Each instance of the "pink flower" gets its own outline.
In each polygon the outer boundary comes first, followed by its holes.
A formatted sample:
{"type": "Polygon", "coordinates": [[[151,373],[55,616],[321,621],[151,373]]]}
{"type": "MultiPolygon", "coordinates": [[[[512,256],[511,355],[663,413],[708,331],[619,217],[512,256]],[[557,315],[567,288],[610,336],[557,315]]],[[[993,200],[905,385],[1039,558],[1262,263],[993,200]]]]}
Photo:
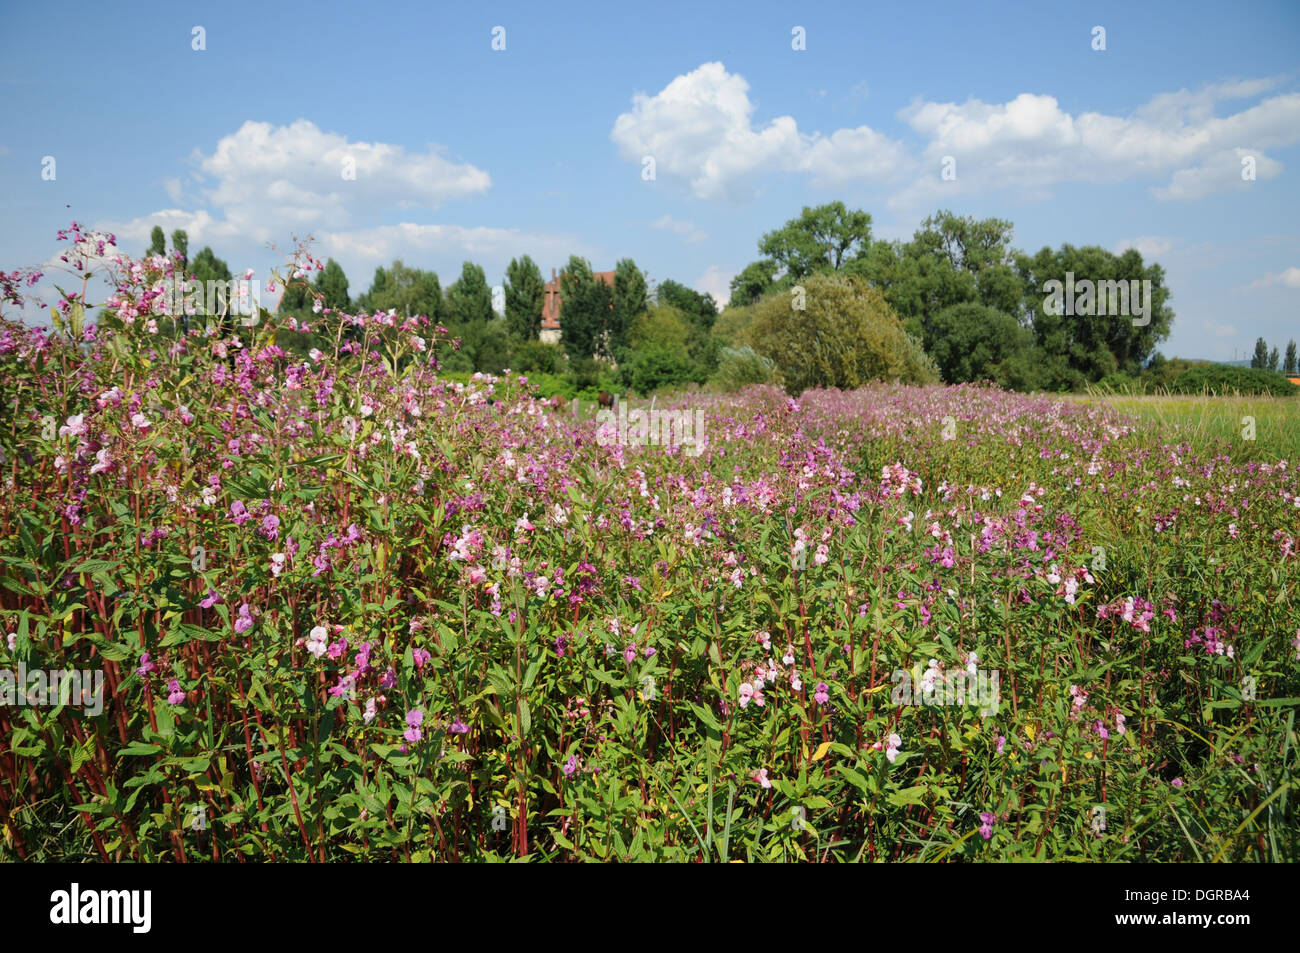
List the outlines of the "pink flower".
{"type": "Polygon", "coordinates": [[[1177,788],[1181,788],[1184,783],[1182,778],[1178,777],[1171,781],[1172,786],[1177,788]]]}
{"type": "Polygon", "coordinates": [[[232,518],[236,524],[241,526],[253,517],[247,510],[244,503],[240,500],[236,500],[230,507],[230,511],[232,518]]]}
{"type": "Polygon", "coordinates": [[[421,669],[431,658],[431,654],[426,650],[422,648],[415,648],[412,653],[413,657],[413,661],[417,669],[421,669]]]}
{"type": "Polygon", "coordinates": [[[634,643],[628,645],[623,652],[626,664],[630,666],[635,659],[636,655],[636,645],[634,643]]]}
{"type": "Polygon", "coordinates": [[[222,597],[209,588],[208,594],[200,603],[201,607],[206,608],[210,608],[217,603],[223,601],[222,597]]]}
{"type": "Polygon", "coordinates": [[[241,634],[253,626],[254,620],[250,607],[246,604],[242,604],[238,611],[238,617],[234,625],[235,634],[241,634]]]}
{"type": "Polygon", "coordinates": [[[422,731],[420,727],[424,716],[422,710],[418,709],[414,709],[407,712],[405,720],[408,727],[404,733],[404,737],[407,741],[412,743],[419,742],[422,738],[422,731]]]}
{"type": "Polygon", "coordinates": [[[107,448],[103,448],[96,452],[96,463],[91,467],[89,471],[92,475],[110,470],[114,464],[107,448]]]}
{"type": "Polygon", "coordinates": [[[140,662],[140,666],[136,669],[136,673],[141,676],[145,676],[149,673],[155,671],[156,667],[150,659],[150,653],[146,652],[141,655],[140,662]]]}
{"type": "Polygon", "coordinates": [[[346,638],[340,638],[329,646],[327,650],[327,654],[331,660],[336,660],[342,657],[346,653],[348,646],[346,638]]]}
{"type": "Polygon", "coordinates": [[[758,783],[765,789],[770,789],[772,785],[768,777],[768,770],[764,768],[757,771],[752,775],[752,779],[758,783]]]}
{"type": "Polygon", "coordinates": [[[754,689],[751,683],[745,682],[739,686],[739,704],[742,709],[746,707],[752,699],[754,694],[754,689]]]}
{"type": "Polygon", "coordinates": [[[888,740],[888,746],[886,750],[886,756],[890,763],[894,763],[898,755],[901,744],[901,739],[899,735],[895,734],[890,734],[888,740]]]}
{"type": "Polygon", "coordinates": [[[167,686],[169,694],[168,697],[168,702],[173,705],[182,705],[186,700],[186,692],[181,688],[178,680],[174,678],[169,681],[167,686]]]}
{"type": "Polygon", "coordinates": [[[993,827],[997,819],[997,815],[990,812],[980,812],[980,818],[982,823],[979,832],[984,839],[987,840],[991,839],[993,827]]]}
{"type": "Polygon", "coordinates": [[[137,412],[132,416],[131,421],[132,425],[137,429],[146,429],[150,426],[150,422],[146,416],[142,413],[137,412]]]}
{"type": "Polygon", "coordinates": [[[59,436],[65,436],[78,437],[87,433],[88,429],[84,422],[84,415],[74,415],[67,418],[67,423],[59,428],[59,436]]]}
{"type": "Polygon", "coordinates": [[[824,705],[828,703],[829,698],[828,687],[825,682],[818,682],[814,696],[815,701],[819,705],[824,705]]]}

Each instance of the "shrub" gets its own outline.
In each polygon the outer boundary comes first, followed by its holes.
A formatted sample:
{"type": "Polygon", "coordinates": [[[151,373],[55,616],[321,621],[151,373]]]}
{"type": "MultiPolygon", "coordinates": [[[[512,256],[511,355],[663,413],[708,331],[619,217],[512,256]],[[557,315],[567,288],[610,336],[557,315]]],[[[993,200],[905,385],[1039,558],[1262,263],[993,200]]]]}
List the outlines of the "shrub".
{"type": "Polygon", "coordinates": [[[1174,381],[1171,389],[1176,393],[1197,394],[1208,392],[1222,395],[1235,393],[1257,395],[1288,396],[1295,395],[1299,389],[1280,373],[1259,368],[1238,367],[1220,364],[1198,366],[1184,373],[1174,381]]]}
{"type": "Polygon", "coordinates": [[[540,373],[555,375],[562,373],[564,366],[564,357],[562,349],[556,345],[537,341],[527,341],[515,347],[510,358],[512,369],[525,374],[536,374],[540,373]]]}
{"type": "Polygon", "coordinates": [[[787,391],[793,395],[815,387],[855,388],[874,380],[932,383],[938,380],[937,370],[916,342],[908,337],[902,324],[880,293],[860,281],[837,274],[811,276],[793,290],[771,296],[759,303],[746,336],[754,350],[773,361],[781,372],[787,391]]]}
{"type": "Polygon", "coordinates": [[[780,373],[771,359],[758,354],[751,346],[721,348],[719,366],[710,380],[714,387],[725,392],[732,392],[753,384],[781,384],[780,373]]]}

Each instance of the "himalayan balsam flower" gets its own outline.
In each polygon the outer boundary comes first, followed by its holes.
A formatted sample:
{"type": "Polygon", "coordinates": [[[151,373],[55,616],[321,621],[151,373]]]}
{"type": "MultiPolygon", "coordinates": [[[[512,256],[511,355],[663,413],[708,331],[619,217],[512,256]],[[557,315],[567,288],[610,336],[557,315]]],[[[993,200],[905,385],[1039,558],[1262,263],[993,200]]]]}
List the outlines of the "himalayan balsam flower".
{"type": "Polygon", "coordinates": [[[173,678],[168,683],[168,703],[174,705],[180,705],[184,703],[186,699],[186,693],[181,687],[178,680],[173,678]]]}
{"type": "Polygon", "coordinates": [[[752,775],[752,779],[758,783],[765,789],[770,789],[772,785],[768,777],[768,770],[764,768],[757,771],[752,775]]]}
{"type": "Polygon", "coordinates": [[[157,668],[150,659],[150,653],[146,652],[140,656],[140,664],[135,673],[143,677],[157,668]]]}
{"type": "Polygon", "coordinates": [[[814,696],[815,701],[819,705],[826,705],[829,699],[828,688],[826,682],[818,682],[814,696]]]}
{"type": "Polygon", "coordinates": [[[417,669],[421,669],[431,658],[431,654],[426,650],[422,648],[415,648],[412,654],[414,663],[417,669]]]}
{"type": "Polygon", "coordinates": [[[311,630],[306,646],[309,652],[314,658],[319,659],[325,655],[328,645],[328,632],[324,626],[316,626],[311,630]]]}
{"type": "Polygon", "coordinates": [[[885,753],[887,758],[891,764],[895,762],[898,755],[901,744],[901,739],[899,735],[895,734],[890,734],[888,741],[888,746],[885,753]]]}
{"type": "Polygon", "coordinates": [[[419,742],[422,738],[422,731],[420,727],[424,716],[422,710],[418,709],[414,709],[407,712],[405,720],[408,727],[404,733],[404,737],[407,741],[412,743],[419,742]]]}
{"type": "Polygon", "coordinates": [[[985,840],[989,840],[992,835],[994,825],[997,819],[997,815],[990,812],[980,812],[980,818],[982,823],[979,832],[985,840]]]}
{"type": "Polygon", "coordinates": [[[576,755],[570,755],[563,768],[563,772],[566,777],[571,777],[578,771],[578,760],[576,755]]]}
{"type": "Polygon", "coordinates": [[[250,607],[246,604],[242,604],[238,611],[238,616],[234,625],[235,634],[241,634],[251,628],[255,622],[250,607]]]}

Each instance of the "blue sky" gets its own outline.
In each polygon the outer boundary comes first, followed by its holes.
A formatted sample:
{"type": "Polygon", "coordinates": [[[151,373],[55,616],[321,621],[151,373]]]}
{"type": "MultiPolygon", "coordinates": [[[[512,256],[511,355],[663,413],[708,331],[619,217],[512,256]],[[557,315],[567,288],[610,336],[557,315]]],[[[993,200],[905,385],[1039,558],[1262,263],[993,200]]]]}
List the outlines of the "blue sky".
{"type": "Polygon", "coordinates": [[[1291,3],[813,4],[482,4],[450,9],[425,3],[236,3],[6,4],[0,8],[0,269],[39,264],[53,256],[55,232],[71,220],[116,233],[123,248],[141,254],[153,223],[188,229],[192,253],[207,243],[237,271],[251,266],[264,278],[293,233],[315,235],[317,255],[340,260],[356,293],[367,287],[375,266],[399,257],[453,280],[466,257],[484,265],[494,285],[512,256],[530,253],[548,275],[576,252],[603,270],[629,255],[656,280],[672,278],[723,297],[730,276],[756,257],[757,239],[807,206],[837,199],[871,212],[877,237],[907,237],[936,209],[1013,220],[1017,248],[1096,243],[1116,251],[1131,244],[1165,267],[1177,318],[1165,354],[1230,359],[1262,336],[1275,345],[1300,336],[1300,189],[1300,4],[1291,3]],[[1241,157],[1254,157],[1256,180],[1241,181],[1241,157]],[[956,180],[940,179],[942,158],[955,158],[956,180]],[[1105,27],[1105,51],[1092,50],[1094,26],[1105,27]],[[55,180],[40,176],[45,156],[56,158],[55,180]],[[806,50],[791,49],[794,27],[804,27],[806,50]],[[505,51],[491,49],[496,26],[505,28],[505,51]],[[193,27],[203,27],[206,49],[193,50],[193,27]],[[655,159],[655,179],[642,177],[647,154],[655,159]],[[346,159],[356,162],[356,179],[342,178],[346,159]]]}

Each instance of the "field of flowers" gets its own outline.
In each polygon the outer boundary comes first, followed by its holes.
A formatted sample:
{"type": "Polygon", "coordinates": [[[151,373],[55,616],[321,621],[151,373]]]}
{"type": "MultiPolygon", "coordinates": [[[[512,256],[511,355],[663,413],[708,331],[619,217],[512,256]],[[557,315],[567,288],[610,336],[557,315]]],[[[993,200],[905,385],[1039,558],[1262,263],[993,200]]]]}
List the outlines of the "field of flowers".
{"type": "Polygon", "coordinates": [[[62,301],[55,330],[0,324],[4,494],[0,504],[0,668],[102,672],[102,711],[74,696],[43,706],[12,697],[0,710],[0,853],[9,858],[166,861],[323,860],[959,860],[1294,861],[1300,858],[1294,791],[1300,675],[1297,460],[1235,460],[1227,442],[1177,443],[1109,408],[971,386],[811,391],[794,400],[774,388],[684,398],[670,406],[704,411],[700,449],[616,443],[595,419],[537,398],[518,374],[453,383],[439,376],[433,351],[442,329],[390,315],[323,316],[341,328],[333,351],[296,363],[276,344],[276,323],[158,335],[149,291],[166,265],[120,259],[110,313],[91,326],[75,293],[62,301]]]}

